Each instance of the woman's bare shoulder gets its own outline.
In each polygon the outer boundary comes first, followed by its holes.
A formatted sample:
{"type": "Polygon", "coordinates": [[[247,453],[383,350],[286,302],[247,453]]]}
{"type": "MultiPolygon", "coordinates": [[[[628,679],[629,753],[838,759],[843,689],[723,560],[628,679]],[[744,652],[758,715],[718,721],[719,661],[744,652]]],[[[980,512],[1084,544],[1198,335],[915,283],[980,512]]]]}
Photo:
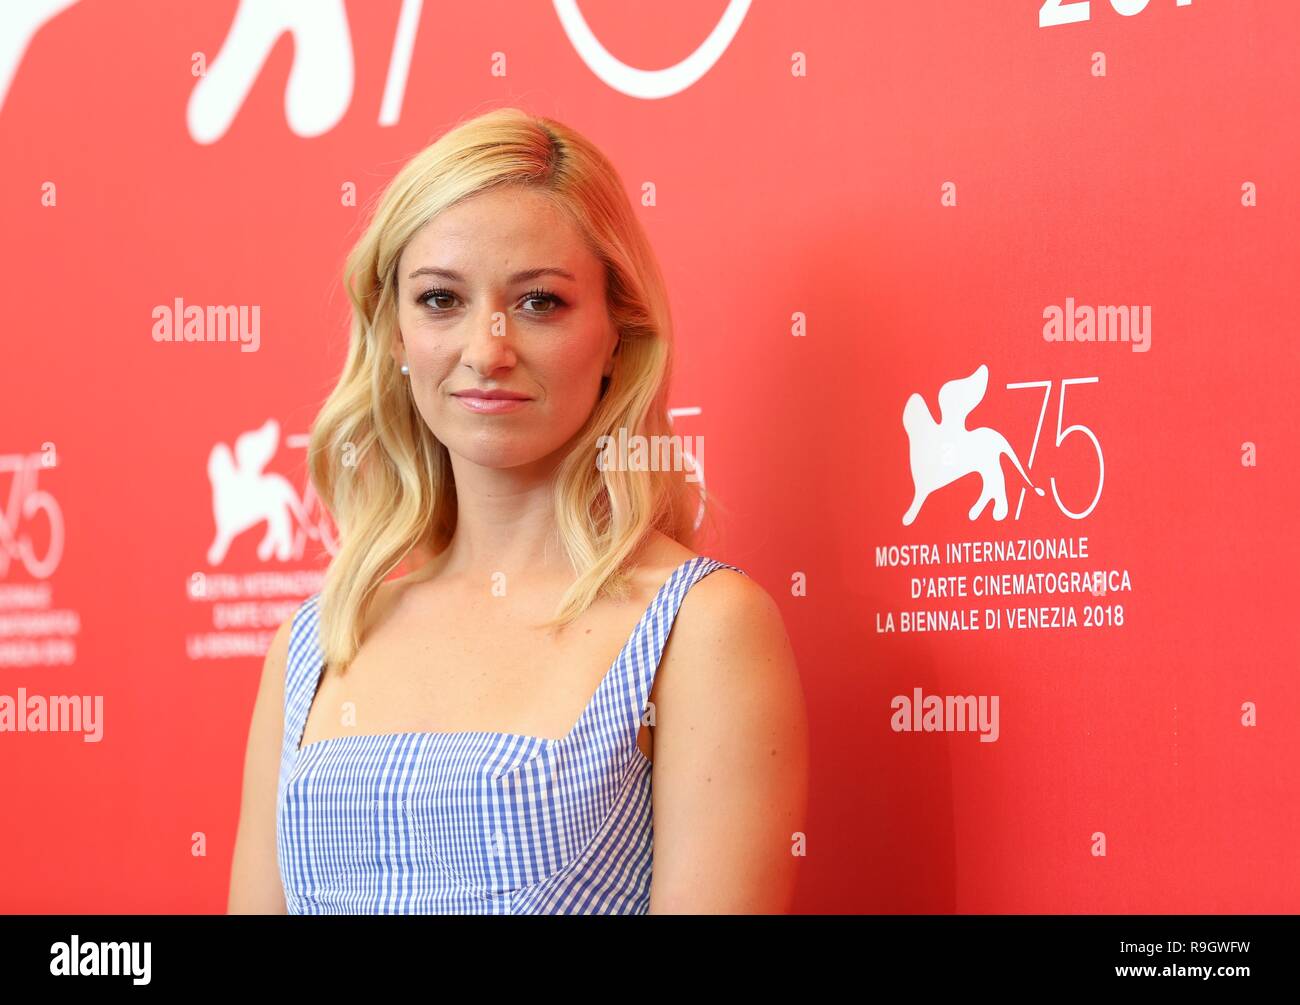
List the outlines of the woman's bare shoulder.
{"type": "Polygon", "coordinates": [[[733,637],[763,638],[774,644],[784,630],[783,619],[778,605],[773,597],[757,580],[733,568],[716,569],[693,585],[684,598],[678,620],[690,626],[689,630],[702,629],[717,634],[722,633],[733,637]]]}

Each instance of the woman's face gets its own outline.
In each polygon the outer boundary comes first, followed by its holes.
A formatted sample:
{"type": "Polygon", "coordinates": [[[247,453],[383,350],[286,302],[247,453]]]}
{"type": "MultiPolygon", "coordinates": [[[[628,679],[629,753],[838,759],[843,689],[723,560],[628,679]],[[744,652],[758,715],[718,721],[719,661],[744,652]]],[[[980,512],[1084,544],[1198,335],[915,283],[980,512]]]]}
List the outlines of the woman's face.
{"type": "Polygon", "coordinates": [[[440,213],[412,237],[399,259],[398,286],[400,341],[392,351],[398,365],[406,362],[417,408],[432,432],[455,456],[492,468],[510,468],[542,460],[565,447],[587,420],[599,397],[601,377],[610,373],[617,336],[605,302],[605,269],[569,220],[542,195],[532,190],[506,187],[481,192],[440,213]],[[473,391],[514,391],[522,400],[493,402],[471,396],[473,391]]]}

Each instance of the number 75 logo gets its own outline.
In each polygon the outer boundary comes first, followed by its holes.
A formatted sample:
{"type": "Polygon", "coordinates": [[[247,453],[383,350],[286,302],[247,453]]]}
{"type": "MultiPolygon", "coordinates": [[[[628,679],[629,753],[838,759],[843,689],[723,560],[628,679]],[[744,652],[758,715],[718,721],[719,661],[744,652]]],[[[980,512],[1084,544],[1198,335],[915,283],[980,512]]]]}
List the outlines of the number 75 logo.
{"type": "MultiPolygon", "coordinates": [[[[1087,508],[1080,512],[1074,512],[1064,505],[1057,491],[1055,475],[1050,480],[1052,494],[1061,512],[1072,519],[1083,519],[1093,511],[1100,499],[1104,480],[1104,461],[1102,449],[1096,434],[1087,426],[1080,424],[1064,425],[1065,394],[1067,386],[1098,383],[1099,377],[1062,378],[1059,400],[1058,419],[1055,446],[1059,447],[1070,434],[1079,433],[1087,437],[1096,452],[1098,467],[1098,478],[1094,495],[1087,508]]],[[[1053,381],[1012,382],[1006,385],[1007,389],[1038,387],[1044,388],[1043,400],[1033,442],[1029,456],[1028,467],[1032,468],[1040,439],[1045,415],[1051,395],[1053,381]]],[[[1022,487],[1014,516],[1018,519],[1024,497],[1024,490],[1022,487]]]]}
{"type": "MultiPolygon", "coordinates": [[[[903,411],[903,425],[909,439],[909,455],[915,491],[913,502],[901,520],[905,526],[912,524],[929,494],[971,473],[980,474],[983,491],[968,513],[972,522],[992,503],[994,520],[1002,521],[1009,514],[1001,456],[1007,455],[1023,480],[1014,517],[1020,517],[1026,486],[1042,497],[1046,492],[1034,484],[1028,472],[1036,457],[1054,381],[1009,382],[1007,389],[1043,387],[1043,402],[1027,465],[1023,466],[1004,435],[991,427],[966,428],[966,418],[983,399],[988,381],[988,367],[981,364],[973,374],[946,382],[939,390],[940,419],[936,423],[925,400],[916,392],[910,396],[903,411]]],[[[1104,462],[1100,443],[1092,430],[1082,424],[1064,425],[1065,392],[1068,385],[1097,383],[1097,376],[1062,379],[1055,444],[1059,448],[1072,433],[1086,435],[1097,453],[1099,473],[1092,502],[1081,513],[1070,510],[1061,500],[1054,475],[1050,480],[1052,494],[1061,512],[1071,519],[1082,519],[1091,513],[1100,499],[1104,477],[1104,462]]]]}

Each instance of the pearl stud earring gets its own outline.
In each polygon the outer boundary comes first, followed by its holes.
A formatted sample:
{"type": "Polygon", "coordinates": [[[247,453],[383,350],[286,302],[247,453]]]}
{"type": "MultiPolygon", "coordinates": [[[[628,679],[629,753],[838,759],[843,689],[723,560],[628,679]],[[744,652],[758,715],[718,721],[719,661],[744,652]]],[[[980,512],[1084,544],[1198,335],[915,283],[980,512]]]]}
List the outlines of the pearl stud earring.
{"type": "Polygon", "coordinates": [[[404,375],[409,375],[409,366],[405,363],[401,365],[401,373],[404,375]]]}

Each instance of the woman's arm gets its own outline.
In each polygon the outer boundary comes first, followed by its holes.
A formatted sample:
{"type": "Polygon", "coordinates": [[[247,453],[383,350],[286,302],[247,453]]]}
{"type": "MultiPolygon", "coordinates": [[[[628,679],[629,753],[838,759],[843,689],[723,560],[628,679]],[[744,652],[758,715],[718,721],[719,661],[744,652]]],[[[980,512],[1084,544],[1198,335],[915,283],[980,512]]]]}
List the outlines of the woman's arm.
{"type": "Polygon", "coordinates": [[[287,914],[278,864],[275,824],[279,769],[284,733],[284,679],[292,617],[281,625],[267,652],[251,720],[244,767],[242,804],[233,855],[228,903],[228,914],[287,914]]]}
{"type": "Polygon", "coordinates": [[[765,590],[751,579],[724,568],[697,582],[684,597],[657,672],[653,749],[653,865],[649,913],[780,913],[789,910],[800,860],[792,852],[797,833],[803,833],[807,794],[808,746],[806,711],[798,671],[778,607],[765,590]]]}

